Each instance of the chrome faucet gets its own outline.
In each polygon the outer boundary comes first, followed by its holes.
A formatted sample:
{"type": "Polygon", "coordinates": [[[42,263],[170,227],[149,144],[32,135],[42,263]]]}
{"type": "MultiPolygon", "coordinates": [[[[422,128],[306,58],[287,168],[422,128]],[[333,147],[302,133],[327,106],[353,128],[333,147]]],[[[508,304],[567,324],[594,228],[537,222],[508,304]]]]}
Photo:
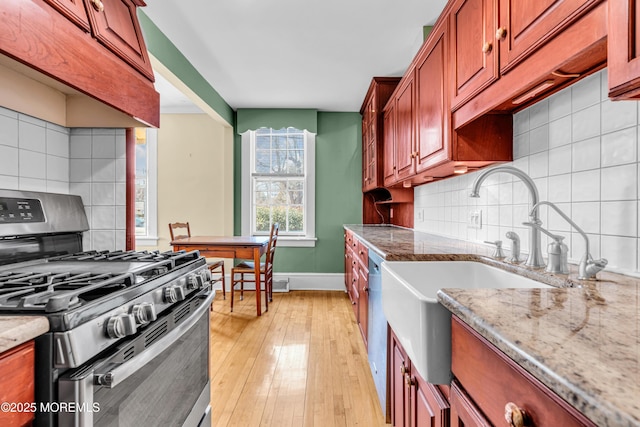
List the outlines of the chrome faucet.
{"type": "Polygon", "coordinates": [[[605,268],[608,262],[606,259],[602,258],[603,259],[594,260],[590,254],[589,241],[588,237],[584,231],[553,203],[548,201],[540,201],[534,205],[532,211],[542,205],[546,205],[552,208],[564,219],[584,238],[585,244],[585,252],[579,263],[578,279],[583,280],[595,279],[598,272],[605,268]]]}
{"type": "Polygon", "coordinates": [[[479,189],[483,181],[491,174],[502,172],[509,173],[519,178],[525,184],[531,195],[533,208],[530,213],[530,224],[529,255],[524,265],[535,268],[544,267],[545,263],[542,255],[541,246],[541,231],[536,227],[542,224],[538,214],[539,194],[534,182],[528,175],[521,170],[510,166],[498,166],[482,172],[477,176],[473,184],[470,197],[479,197],[479,189]]]}

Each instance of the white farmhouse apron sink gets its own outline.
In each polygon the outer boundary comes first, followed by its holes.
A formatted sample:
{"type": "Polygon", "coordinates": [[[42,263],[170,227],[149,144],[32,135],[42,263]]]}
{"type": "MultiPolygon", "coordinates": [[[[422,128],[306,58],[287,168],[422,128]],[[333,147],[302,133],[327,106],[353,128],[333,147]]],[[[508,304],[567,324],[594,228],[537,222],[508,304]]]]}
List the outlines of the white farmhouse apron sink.
{"type": "Polygon", "coordinates": [[[382,303],[384,313],[389,324],[410,358],[412,365],[426,381],[435,384],[450,384],[451,376],[451,313],[437,301],[437,290],[444,288],[550,288],[550,286],[498,268],[477,262],[467,261],[384,261],[382,265],[382,303]]]}

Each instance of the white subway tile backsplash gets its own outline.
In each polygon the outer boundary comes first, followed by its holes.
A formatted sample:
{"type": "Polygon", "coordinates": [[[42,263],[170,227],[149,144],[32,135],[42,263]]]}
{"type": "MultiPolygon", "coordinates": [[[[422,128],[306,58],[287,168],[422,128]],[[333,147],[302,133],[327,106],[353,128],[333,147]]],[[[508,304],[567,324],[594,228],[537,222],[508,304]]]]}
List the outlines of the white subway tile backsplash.
{"type": "Polygon", "coordinates": [[[70,178],[70,182],[91,182],[92,178],[92,174],[91,159],[76,159],[72,158],[69,162],[70,178]]]}
{"type": "Polygon", "coordinates": [[[601,141],[599,136],[588,139],[572,144],[572,171],[575,172],[600,168],[601,162],[601,141]]]}
{"type": "Polygon", "coordinates": [[[568,116],[572,113],[571,100],[571,91],[561,91],[549,97],[549,120],[552,121],[562,117],[568,116]]]}
{"type": "Polygon", "coordinates": [[[80,133],[71,131],[70,140],[70,158],[75,159],[90,159],[92,154],[91,134],[80,133]]]}
{"type": "Polygon", "coordinates": [[[600,104],[597,104],[582,110],[575,112],[572,116],[572,138],[574,142],[580,141],[585,139],[594,137],[600,135],[600,104]]]}
{"type": "Polygon", "coordinates": [[[92,230],[91,237],[91,244],[93,249],[100,251],[112,251],[116,249],[116,230],[92,230]]]}
{"type": "Polygon", "coordinates": [[[35,152],[21,149],[19,152],[19,174],[21,177],[42,179],[46,179],[46,154],[39,152],[35,152]]]}
{"type": "Polygon", "coordinates": [[[115,182],[116,178],[115,172],[116,170],[114,159],[91,159],[91,170],[92,174],[91,177],[93,182],[115,182]]]}
{"type": "Polygon", "coordinates": [[[591,201],[596,201],[600,200],[600,169],[574,173],[572,179],[572,201],[576,202],[591,201]]]}
{"type": "MultiPolygon", "coordinates": [[[[572,142],[572,120],[571,116],[565,116],[549,123],[549,147],[554,148],[569,144],[572,142]]],[[[526,133],[521,136],[529,135],[526,133]]]]}
{"type": "Polygon", "coordinates": [[[115,206],[91,206],[92,224],[92,230],[111,230],[115,229],[115,206]]]}
{"type": "Polygon", "coordinates": [[[48,192],[66,194],[70,194],[69,189],[69,183],[60,181],[47,180],[46,183],[46,191],[48,192]]]}
{"type": "Polygon", "coordinates": [[[81,196],[84,206],[91,206],[91,183],[77,183],[71,182],[69,185],[70,193],[81,196]]]}
{"type": "Polygon", "coordinates": [[[606,202],[601,202],[601,234],[606,235],[611,235],[637,237],[637,227],[638,223],[637,214],[637,201],[606,202]]]}
{"type": "Polygon", "coordinates": [[[0,174],[5,175],[9,175],[18,176],[19,172],[18,162],[19,156],[19,152],[18,148],[0,145],[0,174]]]}
{"type": "Polygon", "coordinates": [[[541,152],[545,151],[549,149],[549,124],[545,124],[540,126],[533,129],[529,132],[530,136],[530,153],[532,154],[541,152]]]}
{"type": "Polygon", "coordinates": [[[92,206],[115,206],[115,183],[99,183],[95,182],[91,184],[91,202],[92,206]]]}
{"type": "Polygon", "coordinates": [[[572,102],[572,109],[573,113],[577,112],[600,102],[601,96],[601,92],[600,88],[601,82],[600,75],[597,73],[583,79],[571,86],[572,102]]]}
{"type": "Polygon", "coordinates": [[[601,155],[601,159],[602,167],[612,166],[630,163],[635,163],[637,160],[637,127],[633,127],[610,133],[602,136],[601,155]]]}
{"type": "Polygon", "coordinates": [[[19,185],[18,189],[25,191],[36,191],[43,192],[47,191],[47,181],[44,179],[37,179],[33,178],[19,177],[19,185]]]}
{"type": "Polygon", "coordinates": [[[637,189],[637,164],[632,164],[601,169],[601,200],[605,201],[616,200],[637,200],[638,196],[637,189]]]}
{"type": "Polygon", "coordinates": [[[93,135],[91,143],[92,145],[92,158],[97,159],[99,158],[104,159],[116,159],[116,146],[115,133],[110,134],[103,134],[93,135]]]}
{"type": "Polygon", "coordinates": [[[572,157],[572,148],[569,144],[561,147],[549,150],[549,175],[557,175],[561,174],[570,173],[572,168],[571,155],[572,157]]]}
{"type": "Polygon", "coordinates": [[[602,102],[602,111],[601,116],[602,122],[601,127],[603,135],[604,134],[633,126],[638,124],[637,102],[615,102],[608,99],[602,102]]]}
{"type": "MultiPolygon", "coordinates": [[[[638,136],[640,129],[640,108],[635,101],[613,102],[608,100],[607,74],[606,69],[589,77],[535,105],[514,115],[514,161],[511,165],[520,168],[533,177],[541,200],[549,200],[555,203],[588,234],[591,256],[608,258],[611,270],[640,274],[640,203],[638,183],[640,179],[638,136]]],[[[524,253],[528,248],[529,230],[520,224],[527,220],[530,207],[528,191],[519,180],[507,174],[492,175],[482,185],[479,199],[469,199],[463,191],[455,196],[447,195],[450,191],[458,191],[470,186],[477,172],[414,188],[415,209],[425,209],[425,217],[435,219],[416,224],[416,229],[477,241],[501,239],[507,244],[504,234],[511,229],[519,233],[524,253]],[[466,227],[466,219],[469,209],[483,209],[484,227],[479,230],[466,227]],[[444,211],[445,199],[448,203],[448,215],[438,214],[444,211]],[[451,208],[452,201],[455,205],[453,216],[451,208]]],[[[544,227],[557,234],[567,236],[565,240],[570,249],[570,259],[577,264],[585,251],[584,238],[552,209],[542,206],[539,212],[544,227]]],[[[544,235],[544,244],[550,240],[544,235]]]]}
{"type": "Polygon", "coordinates": [[[19,189],[19,179],[17,176],[1,175],[0,176],[0,188],[6,189],[17,190],[19,189]]]}
{"type": "MultiPolygon", "coordinates": [[[[0,114],[0,146],[7,146],[18,147],[18,126],[17,113],[15,117],[9,117],[5,115],[0,114]]],[[[2,110],[7,111],[6,108],[2,110]]]]}
{"type": "Polygon", "coordinates": [[[52,155],[46,155],[46,177],[48,180],[52,180],[60,182],[69,182],[69,159],[52,155]]]}
{"type": "Polygon", "coordinates": [[[42,153],[46,153],[46,130],[44,126],[20,120],[18,123],[19,128],[18,143],[20,149],[28,150],[42,153]]]}
{"type": "Polygon", "coordinates": [[[67,133],[52,129],[47,128],[46,133],[46,152],[47,154],[65,158],[69,159],[69,135],[67,131],[67,133]]]}

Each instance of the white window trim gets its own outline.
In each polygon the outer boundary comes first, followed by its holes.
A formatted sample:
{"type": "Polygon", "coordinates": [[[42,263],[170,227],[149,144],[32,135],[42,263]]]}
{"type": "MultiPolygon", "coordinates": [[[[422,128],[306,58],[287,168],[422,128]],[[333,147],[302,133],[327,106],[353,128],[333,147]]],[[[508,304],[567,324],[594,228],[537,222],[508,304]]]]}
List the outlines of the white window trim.
{"type": "MultiPolygon", "coordinates": [[[[278,237],[278,246],[287,247],[315,247],[315,243],[317,239],[315,235],[315,145],[316,135],[305,130],[306,147],[305,168],[308,175],[306,180],[305,195],[307,202],[305,206],[306,236],[288,236],[280,234],[278,237]]],[[[249,130],[241,134],[242,147],[241,172],[241,201],[242,205],[241,220],[241,235],[251,235],[251,131],[249,130]]]]}
{"type": "Polygon", "coordinates": [[[157,246],[159,241],[158,232],[158,212],[157,195],[158,185],[157,136],[158,130],[154,128],[147,128],[147,160],[148,164],[147,185],[147,218],[148,223],[147,232],[147,236],[137,235],[135,239],[137,246],[157,246]]]}

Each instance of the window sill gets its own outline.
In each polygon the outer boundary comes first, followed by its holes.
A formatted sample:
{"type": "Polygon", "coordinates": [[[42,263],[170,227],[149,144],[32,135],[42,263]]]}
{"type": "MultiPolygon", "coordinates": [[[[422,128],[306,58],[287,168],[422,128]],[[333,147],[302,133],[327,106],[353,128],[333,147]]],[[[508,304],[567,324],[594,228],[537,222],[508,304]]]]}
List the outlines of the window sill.
{"type": "Polygon", "coordinates": [[[277,247],[315,247],[316,242],[318,238],[312,237],[298,237],[282,236],[278,236],[277,243],[277,247]]]}
{"type": "Polygon", "coordinates": [[[155,236],[137,236],[135,239],[136,246],[157,246],[158,244],[159,237],[155,236]]]}

